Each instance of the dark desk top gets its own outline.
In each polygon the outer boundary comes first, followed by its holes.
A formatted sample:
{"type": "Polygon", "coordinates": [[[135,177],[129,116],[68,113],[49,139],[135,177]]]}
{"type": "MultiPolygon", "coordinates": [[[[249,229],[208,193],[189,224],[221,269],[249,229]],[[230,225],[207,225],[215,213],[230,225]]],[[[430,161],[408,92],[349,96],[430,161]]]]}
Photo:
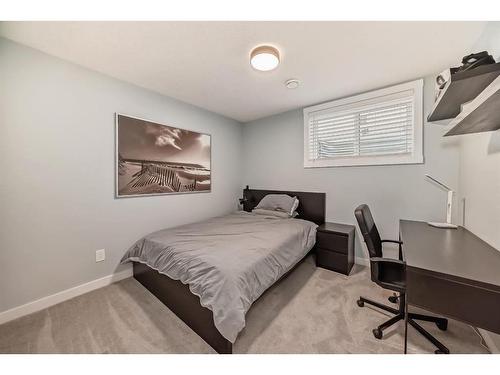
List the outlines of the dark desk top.
{"type": "Polygon", "coordinates": [[[404,220],[400,220],[400,236],[403,243],[403,254],[408,267],[434,271],[443,274],[451,275],[471,280],[500,286],[500,252],[463,227],[456,229],[443,229],[432,227],[424,222],[404,220]]]}

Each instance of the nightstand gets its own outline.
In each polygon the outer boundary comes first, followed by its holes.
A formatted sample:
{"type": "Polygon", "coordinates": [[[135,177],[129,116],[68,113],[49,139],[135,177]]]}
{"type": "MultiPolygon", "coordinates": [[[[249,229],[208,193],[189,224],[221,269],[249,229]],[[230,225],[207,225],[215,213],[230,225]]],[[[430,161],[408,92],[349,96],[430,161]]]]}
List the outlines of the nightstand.
{"type": "Polygon", "coordinates": [[[355,226],[343,224],[329,223],[328,222],[321,225],[317,228],[317,232],[315,248],[316,252],[316,262],[317,266],[345,274],[348,276],[354,264],[354,248],[355,226]]]}

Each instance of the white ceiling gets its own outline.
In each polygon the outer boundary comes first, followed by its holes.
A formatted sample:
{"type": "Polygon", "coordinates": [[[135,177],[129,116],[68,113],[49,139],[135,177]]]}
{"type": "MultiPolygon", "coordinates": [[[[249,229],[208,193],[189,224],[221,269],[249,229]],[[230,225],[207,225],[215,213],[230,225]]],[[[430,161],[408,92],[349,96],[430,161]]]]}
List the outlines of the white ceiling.
{"type": "Polygon", "coordinates": [[[462,56],[466,55],[484,28],[485,22],[2,22],[0,26],[0,35],[61,58],[243,122],[249,121],[293,109],[417,78],[438,72],[451,65],[458,65],[462,56]],[[249,66],[249,53],[253,47],[266,43],[279,47],[283,61],[275,71],[258,73],[249,66]],[[292,77],[301,80],[300,88],[293,90],[285,89],[284,82],[292,77]]]}

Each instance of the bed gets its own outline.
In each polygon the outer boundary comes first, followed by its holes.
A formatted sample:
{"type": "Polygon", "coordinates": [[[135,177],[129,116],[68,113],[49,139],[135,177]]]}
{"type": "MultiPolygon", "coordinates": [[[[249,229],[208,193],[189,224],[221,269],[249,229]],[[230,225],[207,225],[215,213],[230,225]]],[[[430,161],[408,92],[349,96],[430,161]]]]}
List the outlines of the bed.
{"type": "Polygon", "coordinates": [[[325,194],[321,193],[256,190],[247,188],[243,192],[243,211],[209,219],[201,222],[154,232],[137,241],[124,256],[121,262],[133,262],[134,277],[219,353],[232,353],[232,344],[245,325],[245,315],[252,305],[266,290],[300,263],[314,246],[317,225],[322,224],[325,218],[325,194]],[[266,194],[285,194],[297,197],[300,201],[297,217],[284,219],[269,215],[257,215],[250,212],[266,194]]]}

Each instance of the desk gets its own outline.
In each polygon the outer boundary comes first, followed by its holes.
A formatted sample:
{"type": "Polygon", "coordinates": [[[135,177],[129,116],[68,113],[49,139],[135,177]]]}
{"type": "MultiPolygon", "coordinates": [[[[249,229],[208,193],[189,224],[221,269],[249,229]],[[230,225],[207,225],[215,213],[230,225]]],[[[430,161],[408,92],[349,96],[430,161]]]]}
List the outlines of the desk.
{"type": "Polygon", "coordinates": [[[413,305],[496,333],[500,333],[500,252],[495,249],[463,227],[456,229],[443,229],[431,227],[424,222],[400,220],[400,239],[403,243],[403,257],[407,266],[406,276],[408,302],[413,305]]]}

